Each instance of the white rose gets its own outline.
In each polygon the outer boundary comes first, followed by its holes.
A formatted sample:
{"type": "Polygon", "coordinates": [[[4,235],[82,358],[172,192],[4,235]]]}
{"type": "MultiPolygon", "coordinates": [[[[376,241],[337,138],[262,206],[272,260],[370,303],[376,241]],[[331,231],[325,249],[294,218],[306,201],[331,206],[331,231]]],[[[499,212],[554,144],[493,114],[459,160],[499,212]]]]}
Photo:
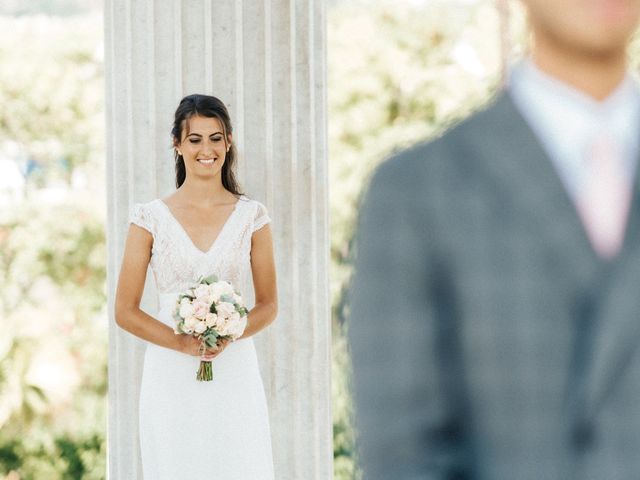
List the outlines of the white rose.
{"type": "Polygon", "coordinates": [[[206,314],[205,322],[207,327],[211,327],[215,326],[217,318],[217,315],[209,312],[209,313],[206,314]]]}
{"type": "Polygon", "coordinates": [[[184,323],[185,327],[193,331],[199,320],[192,316],[190,316],[186,318],[184,323]]]}
{"type": "Polygon", "coordinates": [[[242,301],[242,297],[239,294],[235,293],[234,292],[233,297],[234,303],[239,305],[243,305],[242,301]]]}
{"type": "Polygon", "coordinates": [[[245,316],[238,319],[238,321],[232,322],[228,334],[231,335],[234,340],[238,338],[243,334],[246,327],[247,321],[247,317],[245,316]]]}
{"type": "Polygon", "coordinates": [[[204,332],[207,328],[207,327],[204,321],[199,321],[195,326],[194,331],[198,334],[200,334],[204,332]]]}
{"type": "Polygon", "coordinates": [[[192,308],[193,306],[192,314],[200,319],[204,319],[206,315],[209,310],[209,305],[199,300],[197,300],[193,303],[192,308]]]}
{"type": "Polygon", "coordinates": [[[229,334],[228,332],[230,325],[230,324],[227,318],[220,315],[218,315],[215,328],[216,332],[220,335],[225,336],[229,334]]]}
{"type": "Polygon", "coordinates": [[[189,298],[183,297],[180,302],[180,304],[181,306],[187,304],[191,303],[190,302],[189,298]]]}
{"type": "Polygon", "coordinates": [[[210,299],[214,302],[218,302],[223,292],[219,284],[219,282],[209,285],[209,291],[210,299]]]}
{"type": "Polygon", "coordinates": [[[186,303],[183,303],[180,308],[179,314],[182,318],[186,319],[192,315],[193,313],[193,308],[192,304],[190,302],[186,303]]]}
{"type": "Polygon", "coordinates": [[[185,322],[183,322],[181,328],[182,333],[188,334],[192,334],[193,332],[193,328],[188,326],[185,322]]]}
{"type": "Polygon", "coordinates": [[[226,317],[224,318],[229,318],[236,310],[234,305],[228,302],[221,302],[217,305],[216,306],[216,310],[219,316],[226,317]]]}
{"type": "Polygon", "coordinates": [[[208,285],[204,284],[202,284],[195,288],[194,292],[196,299],[204,303],[209,303],[210,290],[208,285]]]}
{"type": "Polygon", "coordinates": [[[222,281],[218,283],[222,284],[221,285],[221,289],[223,293],[223,295],[232,295],[235,293],[233,287],[230,283],[225,281],[222,281]]]}

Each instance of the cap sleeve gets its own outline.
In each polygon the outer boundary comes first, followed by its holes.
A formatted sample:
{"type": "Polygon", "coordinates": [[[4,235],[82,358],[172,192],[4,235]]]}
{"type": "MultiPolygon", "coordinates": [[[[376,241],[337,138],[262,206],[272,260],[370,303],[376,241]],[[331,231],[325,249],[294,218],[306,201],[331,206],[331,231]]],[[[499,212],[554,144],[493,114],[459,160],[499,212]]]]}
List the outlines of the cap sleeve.
{"type": "Polygon", "coordinates": [[[261,203],[256,201],[257,208],[256,209],[256,213],[254,218],[253,231],[254,232],[264,227],[268,223],[272,221],[265,206],[261,203]]]}
{"type": "Polygon", "coordinates": [[[154,232],[154,223],[151,214],[147,205],[138,203],[139,204],[134,204],[129,220],[129,222],[148,230],[153,236],[154,232]]]}

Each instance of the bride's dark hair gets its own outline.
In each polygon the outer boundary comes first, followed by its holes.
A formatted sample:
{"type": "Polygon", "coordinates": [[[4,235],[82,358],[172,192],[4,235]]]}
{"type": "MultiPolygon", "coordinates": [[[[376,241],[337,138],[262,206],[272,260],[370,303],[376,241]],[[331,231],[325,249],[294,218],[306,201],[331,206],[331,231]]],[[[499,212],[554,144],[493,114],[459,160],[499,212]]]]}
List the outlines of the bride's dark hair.
{"type": "MultiPolygon", "coordinates": [[[[181,100],[175,113],[172,134],[175,144],[181,142],[183,129],[188,128],[187,123],[190,118],[197,115],[204,117],[217,118],[222,125],[225,143],[228,142],[228,135],[232,133],[232,127],[230,117],[227,108],[221,100],[213,96],[198,94],[193,94],[185,97],[181,100]]],[[[235,176],[235,169],[236,149],[232,140],[229,150],[226,155],[221,174],[224,188],[235,195],[241,195],[240,188],[235,176]]],[[[184,183],[186,175],[184,160],[176,149],[174,153],[176,177],[176,189],[184,183]]]]}

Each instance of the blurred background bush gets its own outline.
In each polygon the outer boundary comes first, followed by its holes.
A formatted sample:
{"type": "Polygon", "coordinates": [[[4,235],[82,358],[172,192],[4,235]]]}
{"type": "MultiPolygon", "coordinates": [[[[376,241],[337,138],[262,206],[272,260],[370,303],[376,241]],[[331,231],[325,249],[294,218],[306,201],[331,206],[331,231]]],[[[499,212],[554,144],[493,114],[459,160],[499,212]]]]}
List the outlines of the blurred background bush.
{"type": "Polygon", "coordinates": [[[103,479],[106,475],[107,328],[105,309],[104,158],[104,77],[102,55],[102,18],[94,5],[69,2],[51,2],[2,2],[0,25],[0,211],[0,479],[103,479]]]}
{"type": "MultiPolygon", "coordinates": [[[[0,7],[0,318],[0,479],[102,479],[106,477],[107,323],[105,305],[104,85],[101,2],[91,0],[21,1],[5,0],[0,7]]],[[[348,326],[347,289],[351,272],[353,238],[361,190],[373,168],[394,150],[437,134],[445,127],[487,100],[500,81],[501,53],[499,17],[494,0],[334,0],[328,2],[328,92],[330,161],[331,283],[333,322],[333,390],[335,479],[360,479],[354,447],[348,353],[344,335],[348,326]]],[[[521,15],[514,9],[511,36],[521,38],[521,15]]]]}

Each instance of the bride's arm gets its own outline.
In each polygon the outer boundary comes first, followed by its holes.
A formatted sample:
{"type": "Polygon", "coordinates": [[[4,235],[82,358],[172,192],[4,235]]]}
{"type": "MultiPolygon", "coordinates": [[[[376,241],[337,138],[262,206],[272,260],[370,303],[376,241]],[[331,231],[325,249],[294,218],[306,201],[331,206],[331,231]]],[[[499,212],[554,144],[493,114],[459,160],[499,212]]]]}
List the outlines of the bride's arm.
{"type": "Polygon", "coordinates": [[[191,336],[183,335],[176,335],[172,329],[163,323],[147,314],[139,308],[144,287],[148,265],[150,260],[153,237],[147,230],[132,223],[129,229],[117,287],[115,303],[115,320],[120,327],[142,339],[158,345],[192,355],[198,355],[199,341],[191,336]]]}
{"type": "Polygon", "coordinates": [[[245,338],[253,335],[269,325],[275,319],[277,312],[277,296],[276,277],[272,236],[270,226],[268,224],[253,233],[251,247],[251,265],[255,296],[255,307],[249,311],[247,326],[241,338],[245,338]]]}

